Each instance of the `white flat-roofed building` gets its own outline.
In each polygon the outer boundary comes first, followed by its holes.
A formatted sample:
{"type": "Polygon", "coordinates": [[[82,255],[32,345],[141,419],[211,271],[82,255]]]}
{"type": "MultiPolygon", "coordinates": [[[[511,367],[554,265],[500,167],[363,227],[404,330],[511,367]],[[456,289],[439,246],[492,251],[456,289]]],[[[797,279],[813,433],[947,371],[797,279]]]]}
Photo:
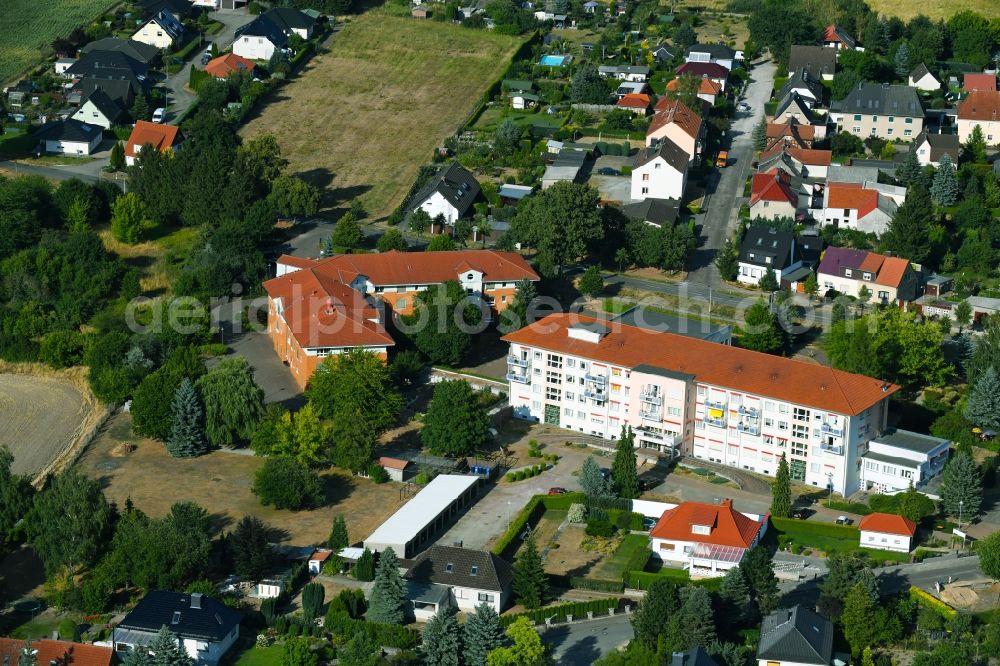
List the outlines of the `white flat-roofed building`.
{"type": "Polygon", "coordinates": [[[475,500],[479,476],[443,474],[436,477],[420,492],[379,526],[364,542],[364,547],[374,551],[382,551],[391,546],[399,558],[411,559],[423,544],[427,544],[435,533],[441,532],[460,511],[475,500]]]}
{"type": "Polygon", "coordinates": [[[867,452],[862,455],[861,476],[863,490],[885,494],[892,494],[906,490],[911,484],[918,490],[941,473],[949,456],[950,446],[949,440],[903,430],[897,430],[869,441],[867,452]]]}

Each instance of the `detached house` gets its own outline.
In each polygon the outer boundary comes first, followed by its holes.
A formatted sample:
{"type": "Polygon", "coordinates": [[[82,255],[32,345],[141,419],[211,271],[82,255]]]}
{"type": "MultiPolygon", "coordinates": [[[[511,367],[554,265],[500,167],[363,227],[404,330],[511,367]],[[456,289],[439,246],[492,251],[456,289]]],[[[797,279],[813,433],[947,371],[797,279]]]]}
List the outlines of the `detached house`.
{"type": "Polygon", "coordinates": [[[688,154],[668,138],[664,138],[652,146],[644,148],[637,153],[631,176],[631,200],[638,201],[649,197],[661,199],[682,199],[686,185],[688,162],[688,154]]]}
{"type": "Polygon", "coordinates": [[[599,66],[598,71],[601,76],[608,79],[616,79],[629,82],[646,82],[650,72],[650,68],[645,66],[621,65],[615,65],[611,66],[599,66]]]}
{"type": "Polygon", "coordinates": [[[692,63],[712,63],[724,67],[727,71],[731,71],[737,61],[737,52],[723,44],[695,44],[689,48],[685,54],[685,62],[692,63]]]}
{"type": "Polygon", "coordinates": [[[941,83],[929,70],[924,63],[919,63],[908,76],[908,85],[922,91],[929,92],[938,91],[941,87],[941,83]]]}
{"type": "Polygon", "coordinates": [[[827,123],[826,118],[813,112],[810,103],[793,90],[778,103],[773,120],[774,124],[797,124],[810,127],[815,140],[823,140],[826,136],[827,123]]]}
{"type": "Polygon", "coordinates": [[[830,621],[801,605],[797,605],[790,609],[779,609],[764,618],[761,625],[756,659],[758,666],[831,666],[833,657],[834,628],[830,621]]]}
{"type": "Polygon", "coordinates": [[[103,129],[100,125],[86,123],[74,118],[47,123],[35,133],[34,137],[38,140],[40,147],[45,153],[75,156],[89,155],[99,147],[103,137],[103,129]]]}
{"type": "Polygon", "coordinates": [[[688,62],[679,66],[675,71],[677,77],[685,75],[691,75],[700,78],[710,80],[720,85],[722,91],[725,91],[729,73],[729,70],[722,66],[714,63],[706,62],[688,62]]]}
{"type": "MultiPolygon", "coordinates": [[[[710,79],[704,78],[699,80],[699,87],[697,93],[697,97],[713,105],[722,91],[722,85],[719,83],[710,79]]],[[[674,78],[666,84],[666,92],[675,92],[678,88],[678,79],[674,78]]]]}
{"type": "Polygon", "coordinates": [[[784,99],[792,93],[797,94],[811,109],[823,106],[824,87],[819,79],[815,78],[808,72],[804,70],[798,70],[791,75],[788,80],[778,92],[775,97],[780,100],[784,99]]]}
{"type": "Polygon", "coordinates": [[[788,68],[789,73],[805,72],[813,78],[828,81],[833,79],[836,68],[836,51],[822,46],[806,45],[791,45],[788,68]]]}
{"type": "Polygon", "coordinates": [[[923,131],[915,140],[911,149],[916,151],[918,161],[922,166],[931,165],[937,168],[941,159],[945,154],[949,155],[954,166],[959,164],[960,146],[959,136],[953,134],[930,134],[923,131]]]}
{"type": "Polygon", "coordinates": [[[124,152],[127,166],[132,166],[143,147],[148,144],[160,152],[175,151],[180,149],[184,138],[177,126],[165,124],[153,123],[140,120],[135,125],[124,147],[124,152]]]}
{"type": "Polygon", "coordinates": [[[154,46],[131,39],[121,39],[114,36],[93,41],[80,48],[80,54],[104,51],[119,51],[131,58],[150,67],[160,55],[160,50],[154,46]]]}
{"type": "Polygon", "coordinates": [[[844,131],[863,138],[873,136],[891,141],[897,139],[908,141],[920,134],[923,129],[924,111],[916,91],[908,86],[871,83],[862,83],[839,103],[833,105],[831,116],[837,126],[837,131],[844,131]]]}
{"type": "Polygon", "coordinates": [[[832,159],[832,152],[828,150],[800,148],[792,144],[775,142],[772,147],[761,154],[758,166],[758,171],[765,172],[773,168],[777,168],[788,171],[790,175],[818,179],[825,179],[832,159]]]}
{"type": "Polygon", "coordinates": [[[841,28],[835,24],[830,24],[825,30],[821,41],[824,47],[829,47],[838,50],[854,50],[856,47],[856,41],[841,28]]]}
{"type": "Polygon", "coordinates": [[[252,60],[269,60],[276,50],[281,50],[287,47],[288,35],[277,25],[262,14],[249,23],[237,29],[232,47],[232,52],[237,55],[252,60]]]}
{"type": "MultiPolygon", "coordinates": [[[[769,268],[773,271],[779,285],[790,276],[799,272],[804,267],[805,255],[800,250],[798,240],[793,233],[784,231],[762,224],[756,224],[747,228],[740,250],[739,261],[738,282],[757,286],[769,268]]],[[[802,277],[803,281],[810,271],[806,270],[802,277]]],[[[810,237],[810,241],[817,237],[810,237]]]]}
{"type": "Polygon", "coordinates": [[[867,184],[830,182],[824,192],[824,215],[823,224],[859,230],[868,233],[882,234],[888,226],[898,207],[898,203],[890,196],[867,184]]]}
{"type": "Polygon", "coordinates": [[[911,486],[920,489],[942,472],[950,454],[950,442],[945,439],[903,430],[894,430],[872,440],[862,457],[861,478],[861,488],[867,492],[887,494],[892,494],[903,491],[911,486]]]}
{"type": "Polygon", "coordinates": [[[252,76],[256,67],[255,63],[251,60],[244,58],[233,53],[227,53],[210,60],[205,66],[204,71],[217,79],[225,79],[231,74],[244,72],[252,76]]]}
{"type": "Polygon", "coordinates": [[[452,225],[467,214],[481,192],[480,186],[474,175],[458,163],[454,162],[440,170],[414,199],[412,210],[422,209],[433,219],[442,214],[448,224],[452,225]]]}
{"type": "Polygon", "coordinates": [[[479,605],[485,603],[498,613],[503,612],[509,600],[513,578],[513,569],[507,561],[487,551],[439,545],[435,545],[416,556],[405,577],[417,620],[429,619],[443,605],[455,607],[462,611],[471,612],[479,605]],[[426,603],[426,599],[441,599],[439,603],[426,603]]]}
{"type": "Polygon", "coordinates": [[[859,545],[863,548],[870,548],[905,553],[910,551],[912,540],[916,533],[917,526],[915,522],[900,515],[881,513],[873,513],[864,516],[859,523],[860,539],[859,545]]]}
{"type": "Polygon", "coordinates": [[[764,150],[770,150],[779,143],[800,148],[811,148],[815,137],[815,128],[811,125],[802,124],[794,120],[784,123],[767,123],[766,130],[767,148],[764,150]]]}
{"type": "Polygon", "coordinates": [[[997,90],[997,79],[995,74],[979,73],[968,73],[963,76],[963,92],[983,91],[992,92],[997,90]]]}
{"type": "Polygon", "coordinates": [[[757,545],[767,529],[768,517],[741,513],[735,510],[731,499],[725,499],[718,505],[705,504],[696,502],[684,502],[664,513],[650,533],[653,557],[665,561],[684,565],[692,576],[716,577],[737,566],[746,552],[757,545]]]}
{"type": "Polygon", "coordinates": [[[764,173],[756,173],[752,175],[751,194],[749,203],[751,218],[760,218],[771,220],[782,217],[795,219],[799,204],[798,194],[793,190],[790,175],[784,171],[777,169],[773,169],[764,173]]]}
{"type": "Polygon", "coordinates": [[[627,110],[636,115],[643,117],[647,115],[651,107],[651,100],[649,95],[643,94],[627,94],[616,102],[616,107],[627,110]]]}
{"type": "Polygon", "coordinates": [[[958,137],[960,142],[964,143],[968,141],[975,127],[980,125],[983,136],[988,144],[992,145],[1000,142],[1000,91],[990,90],[978,90],[969,93],[959,104],[958,109],[957,121],[958,137]]]}
{"type": "Polygon", "coordinates": [[[131,39],[163,50],[168,49],[175,44],[184,32],[183,24],[171,14],[164,9],[152,17],[132,35],[131,39]]]}
{"type": "Polygon", "coordinates": [[[652,146],[654,142],[667,138],[687,153],[690,162],[696,159],[701,153],[706,130],[700,117],[679,100],[668,98],[661,98],[654,107],[655,111],[646,134],[646,147],[652,146]]]}
{"type": "Polygon", "coordinates": [[[314,30],[316,19],[307,13],[291,7],[274,7],[261,15],[280,29],[288,36],[294,34],[304,40],[311,39],[314,30]]]}
{"type": "Polygon", "coordinates": [[[80,106],[72,117],[79,121],[99,126],[105,129],[109,129],[121,119],[124,114],[124,109],[99,88],[94,88],[89,94],[82,98],[80,106]]]}
{"type": "Polygon", "coordinates": [[[148,75],[148,65],[129,56],[123,51],[93,51],[83,55],[72,65],[66,69],[65,74],[75,79],[93,79],[123,81],[128,83],[134,95],[147,87],[148,75]]]}
{"type": "Polygon", "coordinates": [[[641,221],[655,227],[672,226],[676,223],[679,211],[680,201],[676,199],[663,199],[648,197],[641,201],[623,206],[622,211],[629,219],[641,221]]]}
{"type": "MultiPolygon", "coordinates": [[[[113,650],[109,647],[59,640],[39,639],[30,641],[30,648],[36,652],[31,663],[43,666],[110,666],[114,658],[113,650]]],[[[24,651],[29,645],[26,641],[19,639],[0,637],[0,662],[7,666],[18,666],[22,659],[24,651]]]]}
{"type": "Polygon", "coordinates": [[[902,306],[914,301],[919,295],[919,277],[907,259],[885,256],[867,251],[836,247],[828,247],[825,252],[817,270],[818,282],[822,291],[834,290],[841,293],[857,297],[864,286],[871,295],[871,302],[882,304],[897,302],[902,306]]]}

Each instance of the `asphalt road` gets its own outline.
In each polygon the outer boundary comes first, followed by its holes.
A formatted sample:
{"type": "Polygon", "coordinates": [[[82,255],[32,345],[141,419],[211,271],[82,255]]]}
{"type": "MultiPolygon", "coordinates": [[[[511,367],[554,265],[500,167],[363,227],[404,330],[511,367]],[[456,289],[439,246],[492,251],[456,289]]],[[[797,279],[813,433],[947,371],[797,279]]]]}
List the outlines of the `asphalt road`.
{"type": "Polygon", "coordinates": [[[702,234],[699,245],[692,258],[692,266],[689,282],[705,285],[722,285],[722,280],[713,262],[718,250],[722,248],[735,225],[739,208],[742,202],[743,187],[750,170],[753,155],[752,136],[753,127],[763,118],[765,104],[771,95],[776,67],[771,61],[756,65],[750,72],[750,81],[742,99],[750,105],[750,112],[738,112],[729,133],[729,167],[713,171],[709,177],[706,200],[704,204],[705,212],[701,218],[702,234]]]}
{"type": "Polygon", "coordinates": [[[629,616],[617,615],[613,617],[582,621],[543,631],[541,635],[542,642],[551,648],[555,663],[570,666],[589,666],[602,656],[610,653],[629,642],[634,636],[629,616]]]}

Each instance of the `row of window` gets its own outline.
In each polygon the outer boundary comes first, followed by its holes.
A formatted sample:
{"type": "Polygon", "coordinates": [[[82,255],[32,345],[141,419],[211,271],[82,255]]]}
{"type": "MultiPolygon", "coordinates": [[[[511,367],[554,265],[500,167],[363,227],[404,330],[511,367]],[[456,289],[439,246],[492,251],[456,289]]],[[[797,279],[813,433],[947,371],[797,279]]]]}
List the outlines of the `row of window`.
{"type": "MultiPolygon", "coordinates": [[[[854,121],[862,121],[862,114],[854,114],[854,121]]],[[[905,124],[912,124],[913,118],[911,117],[905,117],[905,124]]],[[[871,117],[872,122],[876,122],[879,120],[879,116],[875,115],[871,117]]],[[[888,116],[887,119],[890,123],[895,121],[895,116],[888,116]]]]}
{"type": "Polygon", "coordinates": [[[913,479],[913,470],[905,469],[898,470],[895,466],[884,464],[880,465],[877,461],[872,461],[870,460],[865,462],[865,469],[874,472],[880,472],[883,474],[891,476],[900,476],[905,479],[913,479]]]}
{"type": "MultiPolygon", "coordinates": [[[[854,134],[860,134],[863,129],[859,126],[853,126],[852,130],[854,134]]],[[[904,129],[903,136],[907,137],[912,136],[912,129],[904,129]]],[[[876,136],[878,132],[876,127],[872,127],[870,131],[870,136],[876,136]]],[[[893,135],[894,131],[893,128],[887,128],[887,135],[893,135]]]]}

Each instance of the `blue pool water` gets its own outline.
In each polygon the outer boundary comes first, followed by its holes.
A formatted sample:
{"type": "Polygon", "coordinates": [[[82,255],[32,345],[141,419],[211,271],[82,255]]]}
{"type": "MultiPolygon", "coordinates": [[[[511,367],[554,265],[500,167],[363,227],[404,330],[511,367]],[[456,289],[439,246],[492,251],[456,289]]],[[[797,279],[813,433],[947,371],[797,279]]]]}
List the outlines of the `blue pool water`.
{"type": "Polygon", "coordinates": [[[561,55],[543,55],[538,63],[543,66],[558,67],[562,66],[569,56],[561,55]]]}

